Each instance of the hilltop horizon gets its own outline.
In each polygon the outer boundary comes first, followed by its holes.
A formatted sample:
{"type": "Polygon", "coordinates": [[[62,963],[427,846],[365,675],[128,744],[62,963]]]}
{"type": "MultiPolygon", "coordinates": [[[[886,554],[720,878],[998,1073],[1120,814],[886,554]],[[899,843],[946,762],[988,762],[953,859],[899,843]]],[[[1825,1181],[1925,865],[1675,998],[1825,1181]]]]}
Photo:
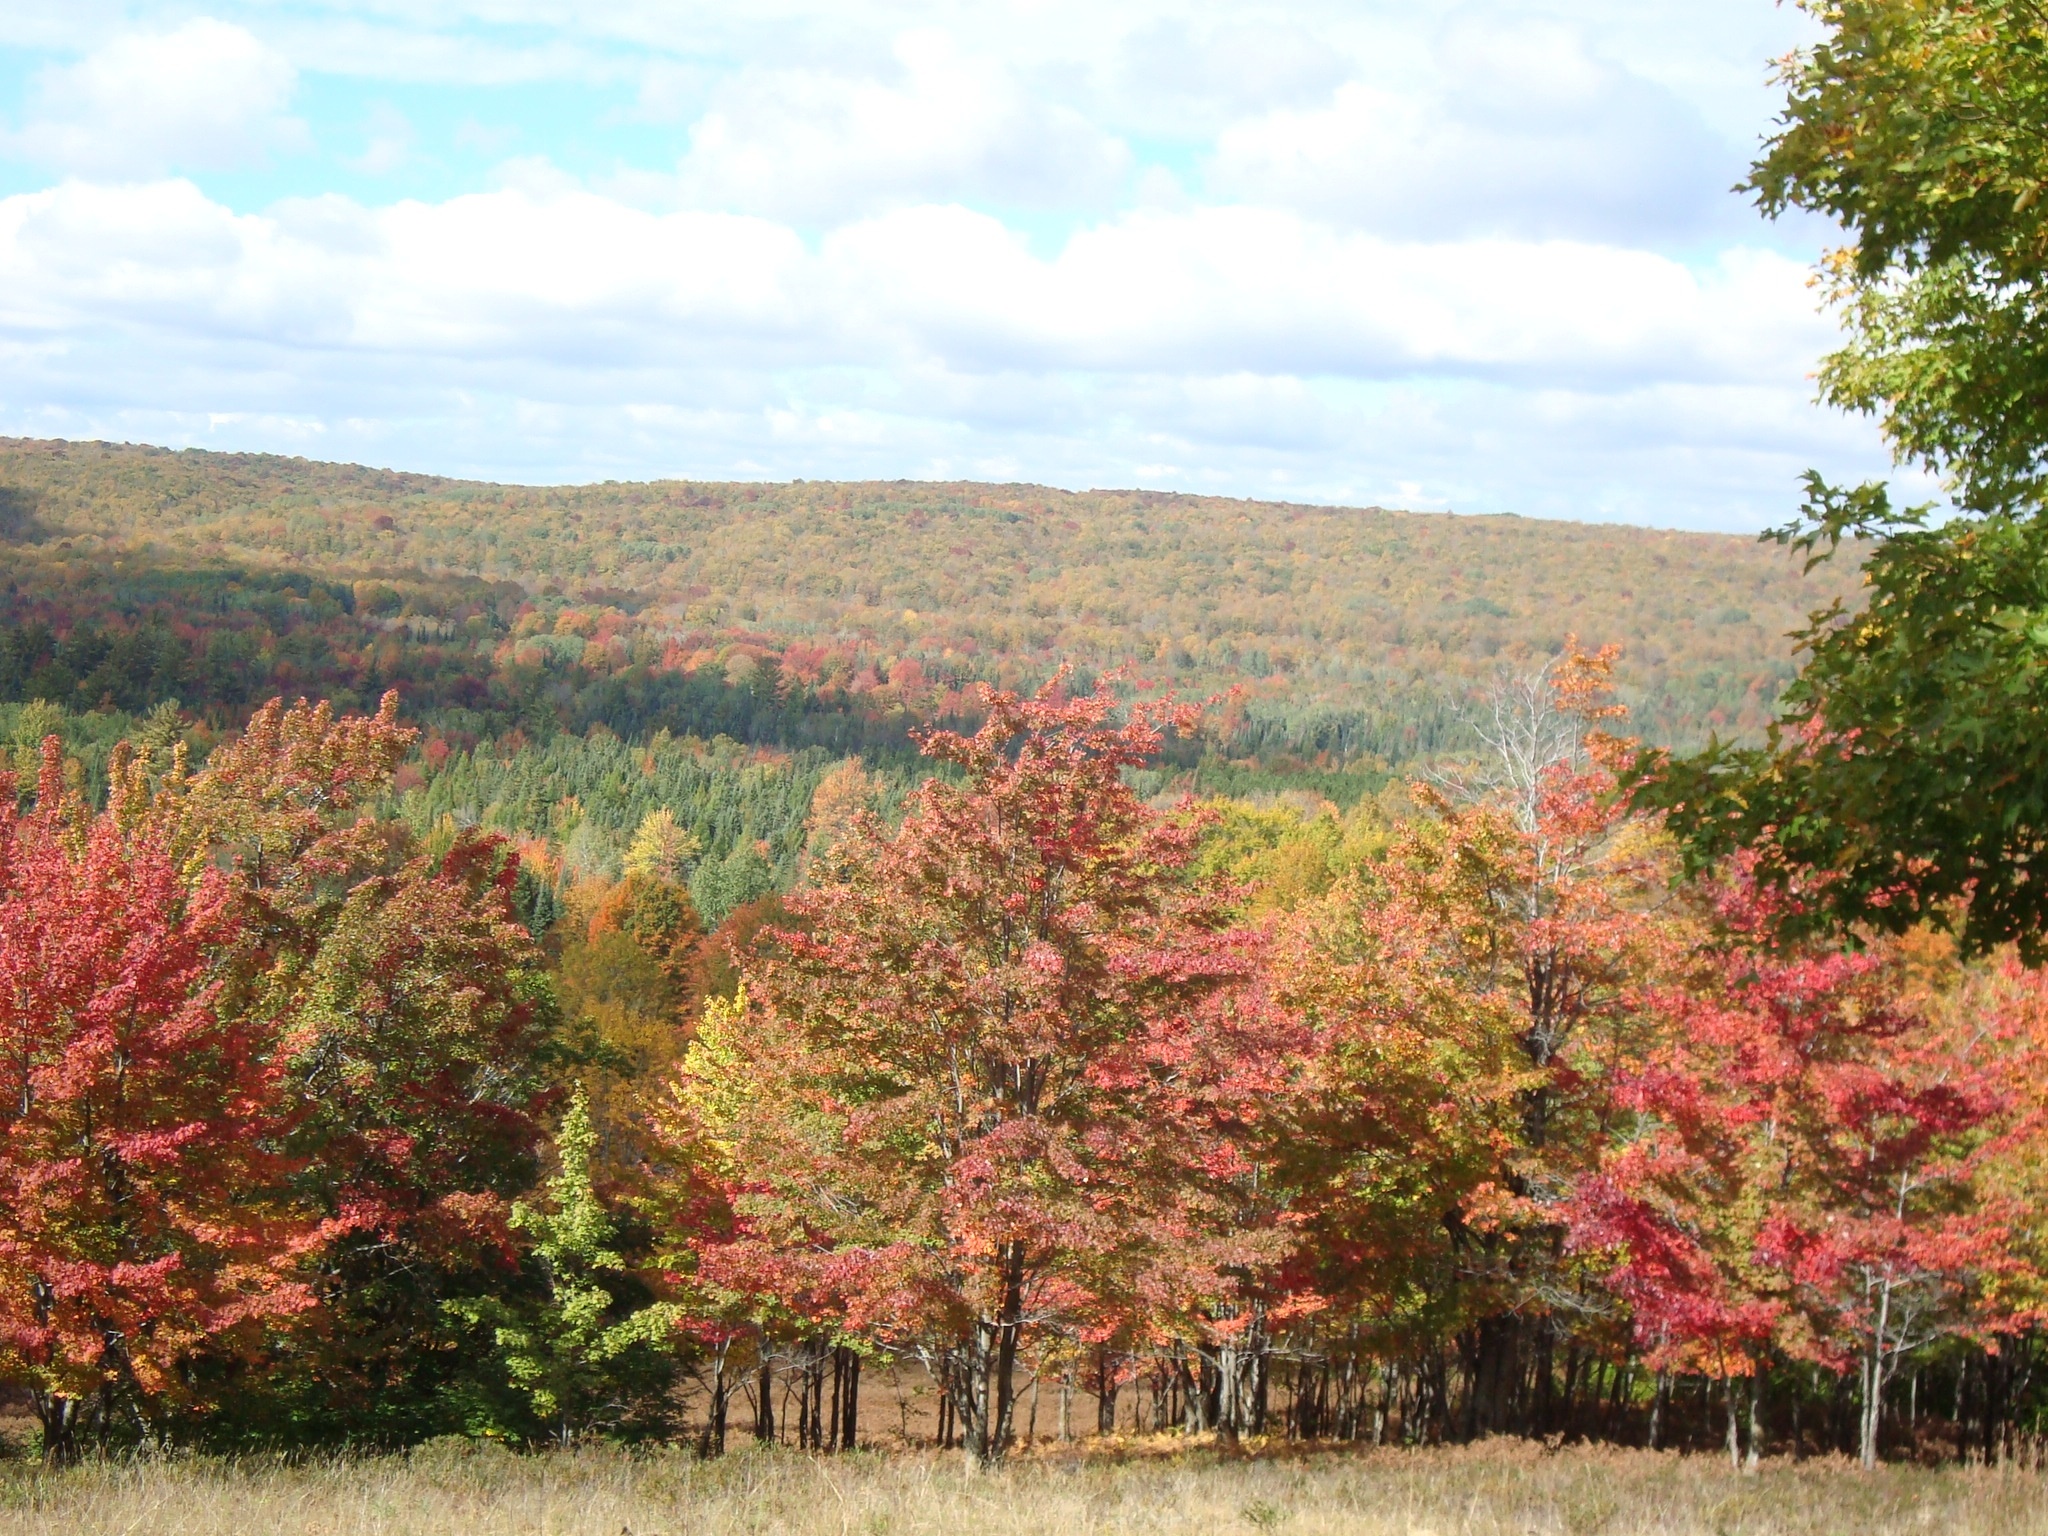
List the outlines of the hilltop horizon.
{"type": "Polygon", "coordinates": [[[593,490],[609,487],[793,488],[797,486],[950,488],[1018,492],[1043,492],[1076,497],[1149,497],[1337,512],[1352,511],[1414,517],[1512,520],[1593,528],[1629,529],[1648,534],[1675,533],[1755,543],[1759,536],[1751,531],[1692,527],[1587,514],[1580,516],[1516,510],[1396,505],[1381,501],[1350,501],[1280,494],[1257,496],[1139,484],[1071,486],[1048,480],[918,475],[839,477],[770,474],[717,476],[680,473],[619,476],[522,477],[482,473],[411,469],[361,458],[325,458],[309,453],[169,444],[132,438],[0,436],[0,450],[49,446],[121,450],[237,461],[267,461],[388,476],[409,483],[536,491],[593,490]]]}

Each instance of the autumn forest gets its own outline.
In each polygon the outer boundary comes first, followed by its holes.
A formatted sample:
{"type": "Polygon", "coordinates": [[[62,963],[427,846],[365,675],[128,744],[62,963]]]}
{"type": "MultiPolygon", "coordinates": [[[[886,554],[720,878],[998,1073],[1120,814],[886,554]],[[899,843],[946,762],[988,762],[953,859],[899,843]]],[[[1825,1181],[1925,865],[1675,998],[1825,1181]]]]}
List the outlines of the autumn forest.
{"type": "Polygon", "coordinates": [[[2016,957],[1967,953],[1933,924],[1856,945],[1779,934],[1790,893],[1745,853],[1698,865],[1632,786],[1655,751],[1761,740],[1797,665],[1786,631],[1854,585],[1737,539],[984,487],[479,487],[283,461],[25,441],[6,445],[0,712],[15,757],[0,952],[11,982],[0,1292],[9,1373],[52,1460],[111,1446],[399,1446],[450,1434],[538,1442],[777,1439],[826,1451],[903,1433],[994,1463],[1023,1438],[1150,1432],[1416,1445],[1512,1434],[1767,1453],[2007,1455],[2033,1432],[2044,989],[2016,957]]]}
{"type": "MultiPolygon", "coordinates": [[[[631,1466],[735,1503],[737,1529],[819,1495],[843,1454],[893,1447],[982,1471],[1037,1455],[1206,1456],[1256,1488],[1326,1452],[1477,1487],[1481,1440],[1566,1489],[1532,1529],[1603,1529],[1583,1466],[1696,1483],[1701,1452],[1727,1481],[1688,1512],[1720,1522],[1763,1462],[1838,1461],[1834,1494],[1782,1480],[1816,1531],[1881,1462],[1953,1467],[1993,1529],[2048,1450],[2048,348],[2048,38],[2035,6],[1813,1],[1821,42],[1780,65],[1785,107],[1745,186],[1766,215],[1822,215],[1844,238],[1820,274],[1845,336],[1818,374],[1824,402],[1869,417],[1938,503],[1809,474],[1799,511],[1763,541],[1572,523],[1016,485],[666,482],[522,488],[264,456],[16,438],[0,451],[0,1429],[80,1498],[125,1498],[106,1467],[238,1465],[374,1481],[399,1459],[444,1491],[488,1450],[498,1488],[631,1466]]],[[[938,1496],[870,1457],[875,1531],[938,1496]]],[[[255,1478],[199,1487],[208,1508],[248,1497],[255,1478]]],[[[1285,1518],[1259,1495],[1237,1517],[1261,1530],[1285,1518]]],[[[1146,1496],[1202,1506],[1186,1477],[1146,1496]]]]}

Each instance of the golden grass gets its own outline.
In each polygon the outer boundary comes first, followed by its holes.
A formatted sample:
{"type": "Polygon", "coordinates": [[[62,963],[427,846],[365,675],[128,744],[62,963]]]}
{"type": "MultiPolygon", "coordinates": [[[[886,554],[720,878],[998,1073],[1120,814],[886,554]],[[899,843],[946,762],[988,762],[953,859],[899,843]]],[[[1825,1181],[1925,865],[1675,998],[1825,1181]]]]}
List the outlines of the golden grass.
{"type": "Polygon", "coordinates": [[[297,1465],[187,1461],[91,1465],[53,1474],[19,1463],[0,1469],[0,1532],[75,1533],[90,1536],[486,1536],[842,1536],[1041,1536],[1109,1532],[1383,1536],[1737,1536],[1743,1533],[1927,1533],[1943,1536],[2048,1536],[2048,1480],[2027,1472],[1893,1468],[1866,1476],[1845,1463],[1769,1464],[1755,1477],[1733,1475],[1718,1459],[1604,1450],[1546,1453],[1532,1446],[1499,1444],[1465,1450],[1300,1455],[1281,1450],[1241,1460],[1151,1446],[1120,1457],[1042,1451],[998,1473],[969,1479],[955,1459],[922,1454],[828,1458],[753,1449],[707,1464],[673,1451],[637,1456],[607,1450],[522,1457],[493,1449],[432,1445],[410,1456],[297,1465]]]}

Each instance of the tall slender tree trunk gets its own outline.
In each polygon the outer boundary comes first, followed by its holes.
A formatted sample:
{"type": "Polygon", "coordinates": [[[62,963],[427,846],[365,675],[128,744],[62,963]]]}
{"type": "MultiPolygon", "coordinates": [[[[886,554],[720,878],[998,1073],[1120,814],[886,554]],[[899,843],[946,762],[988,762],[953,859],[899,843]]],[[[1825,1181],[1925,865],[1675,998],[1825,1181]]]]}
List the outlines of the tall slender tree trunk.
{"type": "Polygon", "coordinates": [[[1763,1399],[1768,1378],[1765,1363],[1759,1362],[1749,1384],[1748,1407],[1748,1439],[1743,1469],[1746,1474],[1755,1475],[1760,1469],[1763,1435],[1762,1412],[1763,1399]]]}
{"type": "Polygon", "coordinates": [[[1863,1469],[1872,1470],[1877,1465],[1884,1385],[1884,1342],[1888,1331],[1891,1281],[1888,1275],[1880,1282],[1877,1313],[1869,1348],[1863,1360],[1864,1395],[1861,1418],[1860,1459],[1863,1469]]]}
{"type": "Polygon", "coordinates": [[[954,1375],[954,1402],[967,1464],[972,1471],[999,1465],[1013,1439],[1016,1364],[1023,1309],[1023,1287],[1026,1256],[1023,1244],[1012,1242],[1004,1247],[996,1315],[977,1320],[960,1351],[954,1375]]]}
{"type": "Polygon", "coordinates": [[[842,1398],[845,1382],[845,1348],[835,1344],[830,1348],[831,1384],[827,1404],[825,1442],[825,1450],[834,1451],[841,1449],[839,1437],[842,1420],[842,1398]]]}
{"type": "Polygon", "coordinates": [[[1264,1330],[1260,1328],[1260,1350],[1251,1363],[1251,1435],[1260,1436],[1266,1433],[1266,1416],[1274,1375],[1274,1356],[1264,1330]]]}
{"type": "Polygon", "coordinates": [[[764,1337],[758,1375],[755,1433],[756,1440],[767,1444],[776,1440],[776,1426],[772,1395],[773,1391],[773,1367],[767,1351],[767,1343],[764,1337]]]}
{"type": "Polygon", "coordinates": [[[1111,1353],[1107,1344],[1098,1347],[1096,1392],[1097,1402],[1097,1432],[1107,1436],[1115,1432],[1118,1385],[1111,1353]]]}
{"type": "Polygon", "coordinates": [[[730,1389],[726,1372],[729,1343],[721,1343],[713,1355],[713,1373],[706,1423],[699,1442],[699,1456],[705,1458],[723,1455],[726,1448],[726,1425],[730,1389]]]}
{"type": "Polygon", "coordinates": [[[843,1368],[839,1393],[837,1430],[838,1448],[843,1451],[850,1451],[858,1447],[858,1414],[860,1385],[863,1360],[858,1350],[842,1347],[843,1368]]]}
{"type": "Polygon", "coordinates": [[[1987,1354],[1985,1359],[1983,1429],[1982,1445],[1984,1466],[1996,1466],[2003,1460],[2005,1429],[2009,1413],[2011,1378],[2010,1346],[1996,1355],[1987,1354]]]}
{"type": "Polygon", "coordinates": [[[1534,1388],[1524,1412],[1524,1435],[1540,1437],[1549,1433],[1553,1425],[1555,1384],[1554,1329],[1551,1319],[1541,1319],[1533,1352],[1534,1388]]]}

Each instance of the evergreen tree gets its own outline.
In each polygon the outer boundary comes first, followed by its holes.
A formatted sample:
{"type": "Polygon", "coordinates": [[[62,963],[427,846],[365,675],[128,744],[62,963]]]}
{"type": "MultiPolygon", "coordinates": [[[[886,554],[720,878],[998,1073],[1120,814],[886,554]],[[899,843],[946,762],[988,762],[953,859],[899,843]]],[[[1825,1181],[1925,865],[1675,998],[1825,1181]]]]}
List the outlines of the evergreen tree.
{"type": "MultiPolygon", "coordinates": [[[[675,1305],[657,1301],[635,1280],[623,1250],[621,1224],[598,1196],[591,1174],[596,1137],[586,1096],[577,1092],[557,1137],[558,1171],[547,1183],[545,1204],[515,1203],[510,1224],[527,1237],[545,1286],[532,1300],[492,1296],[451,1300],[449,1310],[465,1322],[488,1330],[507,1377],[526,1400],[534,1419],[565,1446],[593,1430],[627,1428],[660,1420],[662,1398],[674,1369],[666,1349],[679,1319],[675,1305]]],[[[486,1432],[515,1433],[524,1427],[499,1421],[473,1425],[486,1432]]]]}

